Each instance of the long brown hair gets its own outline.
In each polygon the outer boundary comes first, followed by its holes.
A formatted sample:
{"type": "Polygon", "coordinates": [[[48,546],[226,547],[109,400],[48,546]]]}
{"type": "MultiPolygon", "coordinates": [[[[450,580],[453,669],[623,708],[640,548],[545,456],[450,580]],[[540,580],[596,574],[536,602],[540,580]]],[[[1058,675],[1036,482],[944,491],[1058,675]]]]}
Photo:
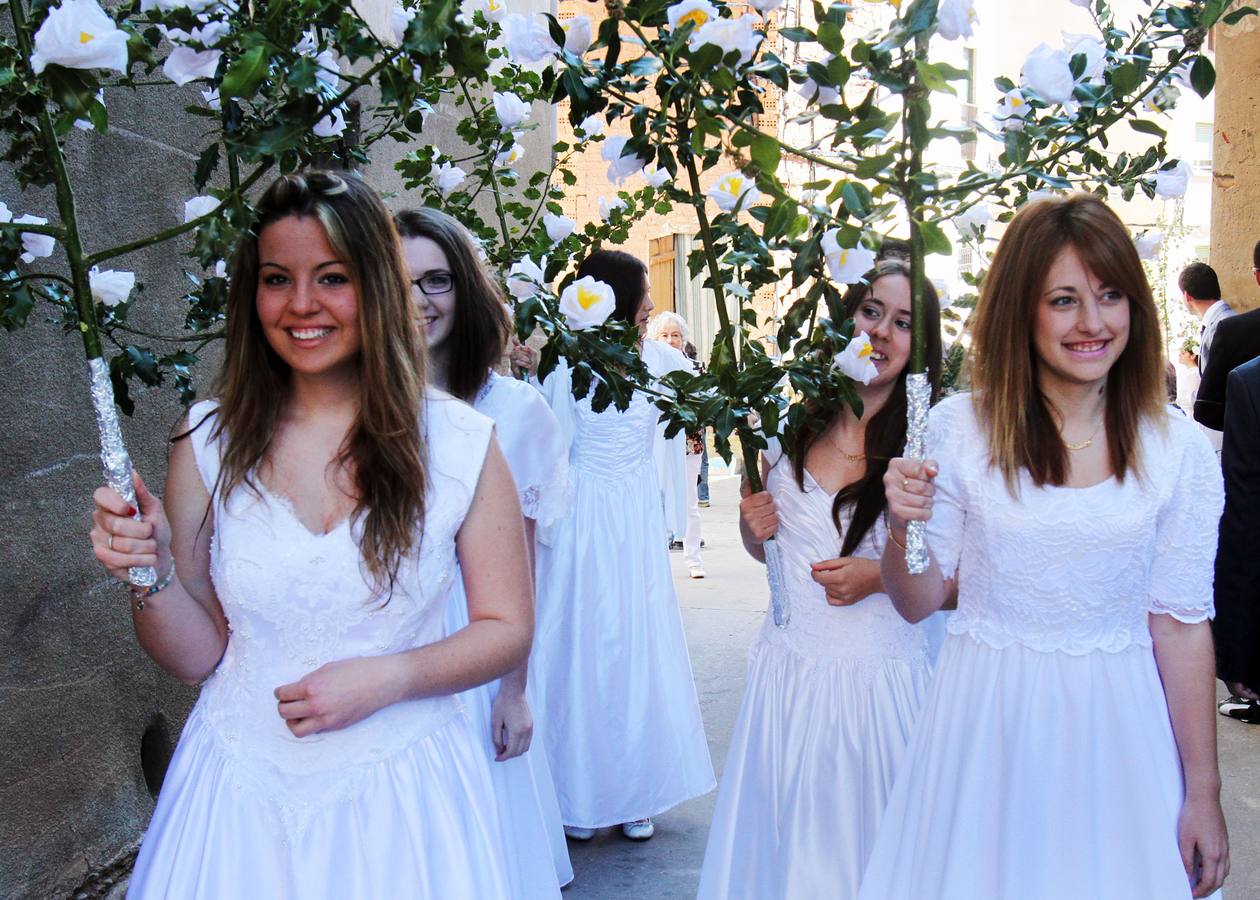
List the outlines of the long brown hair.
{"type": "Polygon", "coordinates": [[[1001,472],[1012,494],[1016,492],[1020,470],[1027,470],[1036,486],[1065,484],[1068,470],[1068,451],[1038,380],[1039,360],[1033,343],[1037,309],[1049,271],[1062,251],[1071,247],[1091,274],[1128,297],[1130,317],[1128,342],[1107,376],[1105,419],[1108,447],[1113,473],[1121,482],[1130,471],[1140,472],[1140,428],[1144,420],[1157,421],[1163,410],[1163,363],[1158,318],[1151,290],[1127,227],[1103,201],[1091,194],[1079,193],[1066,197],[1044,199],[1025,206],[1014,217],[1002,237],[984,282],[974,318],[972,357],[976,410],[988,439],[991,463],[1001,472]]]}
{"type": "Polygon", "coordinates": [[[403,559],[418,549],[422,535],[426,498],[426,449],[422,427],[424,350],[414,328],[405,267],[389,213],[375,192],[354,175],[311,171],[279,177],[259,199],[255,228],[241,239],[234,256],[228,295],[225,362],[216,386],[219,399],[218,422],[213,435],[225,438],[219,496],[225,497],[243,484],[257,493],[258,466],[265,464],[289,391],[291,370],[267,342],[255,307],[259,272],[258,236],[271,224],[292,216],[313,218],[322,225],[339,260],[346,266],[357,292],[361,349],[357,362],[359,374],[358,413],[333,463],[351,474],[357,496],[352,519],[361,524],[360,553],[374,590],[388,598],[403,559]]]}
{"type": "Polygon", "coordinates": [[[503,357],[510,331],[510,322],[502,291],[490,276],[478,252],[474,239],[465,226],[449,215],[435,209],[423,208],[396,212],[394,220],[401,238],[426,238],[435,242],[446,257],[454,281],[455,301],[452,328],[446,340],[449,345],[447,383],[450,393],[471,404],[487,380],[491,369],[503,357]]]}
{"type": "MultiPolygon", "coordinates": [[[[899,375],[891,394],[882,408],[871,416],[864,430],[865,474],[856,481],[843,487],[834,498],[831,513],[837,530],[843,534],[840,556],[851,556],[886,508],[886,500],[882,481],[890,460],[901,454],[905,444],[907,413],[906,384],[908,365],[899,375]],[[847,532],[841,526],[841,513],[847,505],[853,505],[853,515],[847,532]]],[[[932,283],[924,282],[924,297],[927,338],[926,356],[933,403],[938,397],[943,361],[938,297],[932,283]]],[[[882,261],[858,283],[851,286],[843,298],[843,315],[846,320],[854,317],[861,303],[870,296],[878,280],[898,274],[910,281],[911,273],[908,264],[894,256],[882,261]]],[[[818,432],[806,425],[800,432],[793,450],[792,464],[798,487],[804,490],[805,462],[808,451],[827,429],[825,423],[818,432]]],[[[833,354],[841,348],[829,348],[833,354]]]]}
{"type": "Polygon", "coordinates": [[[586,257],[577,268],[576,278],[591,276],[613,287],[615,298],[615,308],[610,317],[631,324],[635,322],[646,291],[645,280],[648,273],[647,266],[640,260],[627,252],[612,250],[597,250],[586,257]]]}

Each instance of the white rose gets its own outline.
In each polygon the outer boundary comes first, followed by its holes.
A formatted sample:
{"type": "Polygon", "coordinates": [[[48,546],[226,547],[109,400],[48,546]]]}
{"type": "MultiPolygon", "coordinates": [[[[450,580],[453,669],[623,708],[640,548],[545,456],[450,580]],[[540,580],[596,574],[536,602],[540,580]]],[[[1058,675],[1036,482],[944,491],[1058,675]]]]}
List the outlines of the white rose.
{"type": "Polygon", "coordinates": [[[650,168],[644,167],[640,173],[648,184],[654,189],[658,189],[662,187],[670,181],[671,177],[668,171],[654,165],[650,168]]]}
{"type": "Polygon", "coordinates": [[[172,51],[163,64],[163,73],[174,83],[181,86],[197,79],[214,77],[223,53],[217,50],[203,50],[199,51],[187,46],[177,46],[172,51]]]}
{"type": "Polygon", "coordinates": [[[746,14],[733,19],[714,19],[701,26],[693,35],[689,43],[695,49],[710,43],[721,48],[723,58],[733,52],[738,51],[740,64],[749,64],[765,36],[755,30],[757,20],[755,16],[746,14]]]}
{"type": "Polygon", "coordinates": [[[1077,55],[1084,55],[1086,59],[1086,65],[1081,76],[1081,81],[1090,82],[1101,80],[1106,66],[1106,48],[1104,43],[1096,36],[1084,34],[1072,34],[1063,32],[1064,47],[1069,59],[1077,55]]]}
{"type": "Polygon", "coordinates": [[[553,245],[560,243],[576,231],[576,222],[569,217],[548,212],[543,217],[543,224],[549,239],[553,245]]]}
{"type": "Polygon", "coordinates": [[[89,272],[89,281],[91,294],[94,300],[105,306],[113,307],[126,300],[134,288],[136,280],[135,274],[131,272],[111,270],[101,270],[97,267],[93,267],[89,272]]]}
{"type": "Polygon", "coordinates": [[[937,33],[947,41],[973,37],[973,25],[977,20],[977,16],[974,6],[974,0],[941,0],[938,10],[937,33]]]}
{"type": "Polygon", "coordinates": [[[202,90],[201,94],[209,109],[216,111],[221,111],[221,105],[220,94],[218,88],[202,90]]]}
{"type": "Polygon", "coordinates": [[[593,41],[592,23],[590,17],[583,15],[578,15],[567,21],[560,23],[565,34],[564,45],[565,50],[579,57],[586,53],[593,41]]]}
{"type": "Polygon", "coordinates": [[[1014,88],[1003,95],[994,117],[999,126],[1004,130],[1013,131],[1023,130],[1025,121],[1031,111],[1031,106],[1019,88],[1014,88]]]}
{"type": "Polygon", "coordinates": [[[408,8],[396,3],[391,10],[391,25],[395,42],[400,45],[404,43],[408,29],[416,14],[416,10],[408,8]]]}
{"type": "Polygon", "coordinates": [[[528,18],[519,14],[508,14],[501,21],[502,39],[512,61],[520,65],[526,65],[550,59],[559,49],[551,36],[547,25],[537,18],[528,18]]]}
{"type": "MultiPolygon", "coordinates": [[[[37,258],[44,258],[50,256],[55,248],[55,239],[50,235],[28,232],[24,232],[20,235],[25,253],[21,253],[21,259],[28,264],[32,262],[37,258]]],[[[12,220],[14,224],[25,224],[44,225],[48,224],[48,219],[28,214],[12,220]]]]}
{"type": "Polygon", "coordinates": [[[689,24],[696,29],[719,17],[718,9],[706,0],[684,0],[667,8],[667,20],[671,30],[676,31],[689,24]]]}
{"type": "Polygon", "coordinates": [[[76,69],[111,69],[126,75],[128,68],[127,34],[116,26],[114,21],[95,0],[62,0],[60,5],[52,8],[34,36],[34,48],[30,61],[33,72],[38,75],[50,64],[76,69]]]}
{"type": "Polygon", "coordinates": [[[838,241],[838,229],[833,228],[824,233],[821,242],[821,247],[832,279],[841,284],[857,284],[875,265],[876,253],[861,245],[851,248],[840,248],[838,241]]]}
{"type": "Polygon", "coordinates": [[[524,257],[512,265],[509,271],[507,279],[507,287],[510,294],[518,300],[527,299],[534,296],[539,292],[539,288],[546,285],[545,273],[541,266],[535,263],[529,257],[524,257]]]}
{"type": "Polygon", "coordinates": [[[449,161],[445,161],[437,166],[432,173],[432,178],[435,185],[444,198],[449,196],[457,187],[465,181],[467,174],[462,168],[449,161]]]}
{"type": "Polygon", "coordinates": [[[974,236],[979,237],[981,228],[993,222],[993,215],[987,207],[978,205],[953,218],[953,224],[964,239],[974,236]]]}
{"type": "Polygon", "coordinates": [[[579,124],[575,130],[583,134],[588,138],[598,136],[604,134],[606,127],[604,121],[597,115],[590,115],[583,119],[579,124]]]}
{"type": "Polygon", "coordinates": [[[611,286],[590,276],[579,279],[565,288],[560,297],[559,310],[565,317],[570,328],[574,330],[584,330],[600,326],[608,319],[615,309],[616,303],[615,294],[611,286]]]}
{"type": "Polygon", "coordinates": [[[735,172],[720,179],[706,193],[723,212],[733,212],[751,207],[760,198],[760,192],[756,187],[754,181],[741,173],[735,172]]]}
{"type": "Polygon", "coordinates": [[[614,136],[606,139],[601,149],[601,158],[609,163],[607,175],[609,180],[620,185],[627,177],[636,173],[644,167],[646,161],[636,155],[623,155],[629,139],[623,136],[614,136]]]}
{"type": "Polygon", "coordinates": [[[188,9],[195,13],[199,13],[218,8],[223,4],[218,0],[141,0],[140,11],[145,12],[156,9],[162,12],[169,12],[181,9],[188,9]]]}
{"type": "Polygon", "coordinates": [[[1075,83],[1070,67],[1070,58],[1066,51],[1053,49],[1043,42],[1031,52],[1025,61],[1022,70],[1023,84],[1048,102],[1058,104],[1066,103],[1071,100],[1075,83]]]}
{"type": "Polygon", "coordinates": [[[334,108],[312,128],[312,132],[316,137],[327,138],[339,136],[344,132],[346,125],[344,114],[345,106],[341,105],[334,108]]]}
{"type": "Polygon", "coordinates": [[[523,158],[525,151],[521,144],[514,142],[510,147],[497,154],[495,160],[495,166],[502,168],[509,168],[523,158]]]}
{"type": "Polygon", "coordinates": [[[1152,230],[1135,237],[1135,245],[1140,259],[1151,260],[1158,258],[1161,251],[1165,233],[1159,230],[1152,230]]]}
{"type": "Polygon", "coordinates": [[[524,101],[517,95],[511,92],[494,92],[493,97],[493,106],[497,117],[503,130],[510,131],[527,120],[531,110],[530,104],[524,101]]]}
{"type": "Polygon", "coordinates": [[[219,258],[215,263],[212,269],[212,277],[226,279],[228,275],[227,265],[225,260],[219,258]]]}
{"type": "Polygon", "coordinates": [[[1154,175],[1154,185],[1158,196],[1163,199],[1176,199],[1184,196],[1187,190],[1191,171],[1189,166],[1184,160],[1178,162],[1174,168],[1157,171],[1154,175]]]}
{"type": "Polygon", "coordinates": [[[184,224],[216,211],[220,204],[220,200],[212,196],[202,195],[187,200],[184,205],[184,224]]]}
{"type": "Polygon", "coordinates": [[[322,87],[325,92],[335,95],[340,92],[342,87],[341,72],[341,64],[336,52],[333,48],[327,48],[315,56],[317,85],[322,87]]]}
{"type": "Polygon", "coordinates": [[[874,352],[868,334],[863,331],[853,336],[844,349],[833,360],[832,367],[855,381],[859,381],[863,384],[869,384],[872,379],[878,375],[878,370],[871,358],[874,352]]]}
{"type": "Polygon", "coordinates": [[[473,24],[475,12],[481,11],[487,22],[495,23],[502,22],[507,14],[506,4],[501,0],[463,0],[458,18],[463,23],[469,25],[473,24]]]}
{"type": "Polygon", "coordinates": [[[619,197],[615,197],[610,200],[602,196],[598,200],[598,208],[601,219],[605,222],[609,222],[616,211],[625,209],[627,205],[625,201],[619,197]]]}

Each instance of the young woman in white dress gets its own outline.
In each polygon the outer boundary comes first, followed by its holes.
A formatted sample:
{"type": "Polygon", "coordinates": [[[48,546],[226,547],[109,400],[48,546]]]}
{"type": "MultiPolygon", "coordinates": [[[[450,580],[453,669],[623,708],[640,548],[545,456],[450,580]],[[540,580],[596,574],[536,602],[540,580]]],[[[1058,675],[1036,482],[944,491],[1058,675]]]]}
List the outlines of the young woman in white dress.
{"type": "Polygon", "coordinates": [[[529,651],[532,627],[528,557],[517,495],[489,419],[445,394],[423,388],[423,350],[414,326],[407,279],[390,216],[377,196],[355,176],[312,172],[281,177],[260,197],[256,232],[243,238],[232,265],[225,357],[215,400],[197,403],[172,448],[164,503],[137,481],[141,522],[112,489],[98,489],[91,538],[97,558],[119,579],[129,566],[156,565],[159,589],[132,598],[137,639],[156,663],[186,683],[205,682],[169,768],[130,883],[129,897],[506,897],[507,874],[488,763],[455,694],[519,667],[529,651]],[[461,571],[471,624],[444,639],[443,616],[461,571]]]}
{"type": "MultiPolygon", "coordinates": [[[[675,455],[680,451],[683,458],[685,525],[682,541],[683,560],[690,577],[696,579],[705,577],[701,555],[702,525],[699,509],[698,485],[702,456],[702,431],[691,433],[680,432],[668,441],[681,445],[675,455]]],[[[696,365],[694,358],[688,355],[689,331],[686,321],[676,313],[664,310],[651,319],[647,339],[661,341],[683,354],[696,365]]],[[[661,440],[665,440],[662,427],[661,440]]]]}
{"type": "MultiPolygon", "coordinates": [[[[595,413],[589,397],[574,400],[568,368],[561,364],[541,384],[568,443],[574,501],[570,514],[543,533],[539,548],[537,680],[542,688],[548,752],[567,833],[576,840],[590,839],[597,828],[621,824],[627,838],[644,840],[655,832],[651,817],[713,788],[714,780],[665,541],[661,496],[652,450],[660,411],[640,392],[623,413],[612,406],[595,413]]],[[[616,251],[596,251],[579,266],[578,277],[592,276],[612,286],[616,297],[615,316],[644,330],[652,307],[645,265],[630,255],[616,251]]],[[[641,343],[643,360],[655,376],[690,366],[686,357],[659,341],[641,343]]]]}
{"type": "MultiPolygon", "coordinates": [[[[568,458],[555,417],[537,390],[528,383],[494,373],[491,367],[501,362],[511,329],[503,295],[488,273],[466,228],[451,216],[433,209],[422,208],[397,213],[395,218],[412,286],[412,296],[426,336],[429,382],[467,402],[495,421],[497,438],[513,475],[521,505],[532,564],[536,526],[547,526],[567,510],[568,458]]],[[[559,888],[574,878],[553,783],[543,746],[544,734],[526,664],[497,681],[479,686],[460,695],[479,729],[489,758],[505,836],[513,897],[530,900],[559,896],[559,888]]],[[[447,630],[452,633],[468,624],[468,599],[457,585],[447,611],[447,630]]]]}
{"type": "MultiPolygon", "coordinates": [[[[876,375],[855,387],[864,407],[861,418],[843,406],[820,431],[801,434],[792,457],[775,448],[763,455],[764,490],[741,501],[741,534],[748,553],[764,562],[764,541],[772,535],[780,549],[791,613],[788,626],[779,629],[769,613],[751,649],[747,685],[722,778],[699,888],[701,900],[741,897],[751,900],[853,899],[931,674],[925,635],[898,615],[882,586],[878,561],[885,542],[883,478],[889,459],[902,452],[906,427],[905,373],[910,351],[910,280],[906,264],[886,260],[845,295],[844,312],[871,341],[876,375]]],[[[936,294],[927,286],[928,355],[933,385],[939,384],[941,348],[936,294]]]]}
{"type": "Polygon", "coordinates": [[[1215,454],[1193,422],[1165,407],[1159,318],[1128,229],[1092,194],[1029,203],[1018,212],[1001,239],[974,317],[973,393],[947,398],[930,413],[927,461],[893,460],[885,477],[891,535],[882,560],[884,584],[901,614],[915,622],[937,608],[945,596],[944,573],[958,572],[959,595],[930,692],[899,775],[862,885],[861,900],[1020,898],[1024,900],[1184,900],[1215,892],[1229,869],[1216,754],[1212,639],[1212,565],[1224,492],[1215,454]],[[927,573],[909,575],[901,545],[910,520],[926,520],[931,558],[927,573]]]}

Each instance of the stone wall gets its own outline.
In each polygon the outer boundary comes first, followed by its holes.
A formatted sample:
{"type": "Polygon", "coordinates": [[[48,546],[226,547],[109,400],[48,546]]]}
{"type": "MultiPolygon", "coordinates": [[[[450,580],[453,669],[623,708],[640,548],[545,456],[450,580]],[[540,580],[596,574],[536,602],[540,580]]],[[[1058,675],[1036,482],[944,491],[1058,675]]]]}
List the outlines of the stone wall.
{"type": "Polygon", "coordinates": [[[1260,17],[1249,17],[1235,26],[1219,26],[1215,34],[1216,62],[1218,77],[1215,99],[1215,126],[1210,263],[1218,274],[1224,296],[1237,310],[1260,307],[1260,289],[1252,273],[1252,251],[1260,236],[1260,17]]]}

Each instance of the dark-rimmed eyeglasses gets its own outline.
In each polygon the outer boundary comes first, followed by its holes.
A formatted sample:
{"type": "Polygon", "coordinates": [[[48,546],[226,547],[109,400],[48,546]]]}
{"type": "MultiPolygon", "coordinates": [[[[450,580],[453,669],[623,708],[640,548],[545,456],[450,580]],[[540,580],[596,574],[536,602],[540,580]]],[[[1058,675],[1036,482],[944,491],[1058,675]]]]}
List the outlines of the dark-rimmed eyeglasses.
{"type": "Polygon", "coordinates": [[[446,293],[452,290],[454,286],[453,275],[449,272],[439,271],[427,273],[419,278],[413,279],[411,283],[418,287],[421,292],[426,295],[438,295],[446,293]]]}

